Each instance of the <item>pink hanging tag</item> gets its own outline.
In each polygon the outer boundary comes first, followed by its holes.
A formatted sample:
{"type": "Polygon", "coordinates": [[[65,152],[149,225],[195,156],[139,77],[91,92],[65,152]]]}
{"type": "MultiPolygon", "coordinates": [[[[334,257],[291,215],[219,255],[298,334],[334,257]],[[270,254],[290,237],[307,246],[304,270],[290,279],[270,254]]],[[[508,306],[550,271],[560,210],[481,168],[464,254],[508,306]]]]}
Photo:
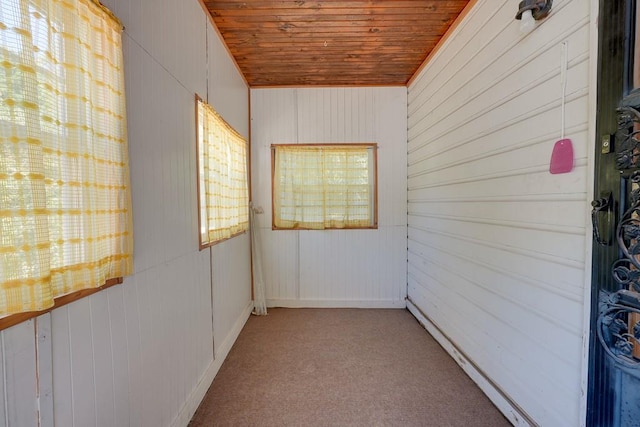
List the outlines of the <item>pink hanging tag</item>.
{"type": "Polygon", "coordinates": [[[551,174],[557,174],[568,173],[573,169],[574,161],[573,148],[571,139],[566,138],[557,141],[554,146],[551,158],[549,170],[551,174]]]}

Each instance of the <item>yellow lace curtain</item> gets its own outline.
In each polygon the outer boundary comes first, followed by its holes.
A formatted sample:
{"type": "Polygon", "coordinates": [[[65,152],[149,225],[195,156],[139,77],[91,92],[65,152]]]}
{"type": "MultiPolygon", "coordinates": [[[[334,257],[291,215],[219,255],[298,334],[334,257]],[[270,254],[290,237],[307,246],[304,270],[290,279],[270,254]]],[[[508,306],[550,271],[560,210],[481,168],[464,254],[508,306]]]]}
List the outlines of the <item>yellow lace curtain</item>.
{"type": "Polygon", "coordinates": [[[90,0],[1,0],[0,5],[0,315],[46,309],[52,306],[56,297],[83,289],[99,287],[109,279],[129,275],[132,269],[132,235],[128,167],[123,66],[121,39],[122,26],[106,9],[90,0]]]}
{"type": "Polygon", "coordinates": [[[249,225],[248,208],[247,161],[247,144],[245,139],[239,134],[209,105],[198,98],[198,150],[199,184],[200,234],[200,246],[205,247],[211,244],[231,237],[247,230],[249,225]]]}
{"type": "Polygon", "coordinates": [[[354,144],[350,145],[299,145],[273,145],[274,166],[273,189],[273,225],[277,228],[321,229],[334,228],[372,228],[376,226],[376,149],[375,145],[354,144]]]}

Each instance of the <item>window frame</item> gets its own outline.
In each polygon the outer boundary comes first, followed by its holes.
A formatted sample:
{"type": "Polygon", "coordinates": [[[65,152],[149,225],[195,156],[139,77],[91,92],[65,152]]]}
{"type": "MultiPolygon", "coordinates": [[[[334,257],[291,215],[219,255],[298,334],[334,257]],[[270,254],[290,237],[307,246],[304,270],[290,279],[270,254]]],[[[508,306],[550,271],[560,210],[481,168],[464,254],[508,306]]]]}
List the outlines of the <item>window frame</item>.
{"type": "Polygon", "coordinates": [[[271,202],[272,230],[281,231],[294,231],[298,230],[317,231],[346,230],[374,230],[378,229],[378,147],[378,143],[305,143],[297,144],[285,143],[283,144],[271,144],[271,202]],[[275,198],[275,191],[276,149],[279,147],[326,147],[334,149],[337,147],[364,147],[368,149],[372,149],[372,157],[373,163],[371,172],[373,175],[373,187],[371,193],[373,200],[371,209],[372,211],[371,225],[367,226],[324,227],[319,229],[306,227],[282,227],[276,225],[275,198]]]}
{"type": "Polygon", "coordinates": [[[122,284],[124,281],[123,277],[114,277],[116,278],[107,279],[103,285],[95,288],[88,288],[80,290],[54,298],[54,305],[51,307],[41,311],[24,312],[11,314],[4,317],[0,318],[0,331],[50,312],[56,309],[94,294],[114,286],[122,284]]]}
{"type": "Polygon", "coordinates": [[[197,94],[195,94],[196,142],[196,176],[198,225],[197,229],[199,248],[200,251],[246,233],[249,229],[249,205],[250,201],[249,188],[249,173],[250,168],[249,161],[249,141],[238,132],[209,104],[197,94]],[[247,219],[245,228],[222,238],[203,242],[202,223],[201,177],[200,155],[200,137],[199,108],[200,102],[212,109],[225,125],[242,138],[245,145],[244,161],[245,167],[245,180],[247,207],[247,219]]]}

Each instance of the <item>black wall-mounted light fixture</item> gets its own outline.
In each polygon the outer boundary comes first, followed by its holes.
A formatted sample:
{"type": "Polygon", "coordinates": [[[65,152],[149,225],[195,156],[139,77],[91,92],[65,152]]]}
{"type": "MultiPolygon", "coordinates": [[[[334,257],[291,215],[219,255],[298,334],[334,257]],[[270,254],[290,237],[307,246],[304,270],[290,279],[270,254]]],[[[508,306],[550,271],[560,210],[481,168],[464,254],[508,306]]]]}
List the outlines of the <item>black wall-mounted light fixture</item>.
{"type": "Polygon", "coordinates": [[[516,15],[516,20],[521,20],[520,29],[522,32],[527,33],[531,31],[535,26],[535,21],[545,18],[550,12],[552,4],[552,0],[524,0],[519,3],[519,9],[516,15]]]}

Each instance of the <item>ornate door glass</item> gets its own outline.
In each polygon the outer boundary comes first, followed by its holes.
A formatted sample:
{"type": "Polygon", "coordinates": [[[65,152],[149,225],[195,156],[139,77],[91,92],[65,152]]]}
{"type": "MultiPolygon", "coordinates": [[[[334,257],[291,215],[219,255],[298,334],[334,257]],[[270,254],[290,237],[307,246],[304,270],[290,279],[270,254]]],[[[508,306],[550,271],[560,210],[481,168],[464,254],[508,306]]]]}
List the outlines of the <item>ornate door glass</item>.
{"type": "Polygon", "coordinates": [[[588,425],[599,426],[640,426],[640,8],[634,0],[600,1],[598,101],[597,131],[600,138],[596,155],[596,177],[595,190],[598,198],[592,202],[593,240],[592,311],[589,378],[588,425]]]}

